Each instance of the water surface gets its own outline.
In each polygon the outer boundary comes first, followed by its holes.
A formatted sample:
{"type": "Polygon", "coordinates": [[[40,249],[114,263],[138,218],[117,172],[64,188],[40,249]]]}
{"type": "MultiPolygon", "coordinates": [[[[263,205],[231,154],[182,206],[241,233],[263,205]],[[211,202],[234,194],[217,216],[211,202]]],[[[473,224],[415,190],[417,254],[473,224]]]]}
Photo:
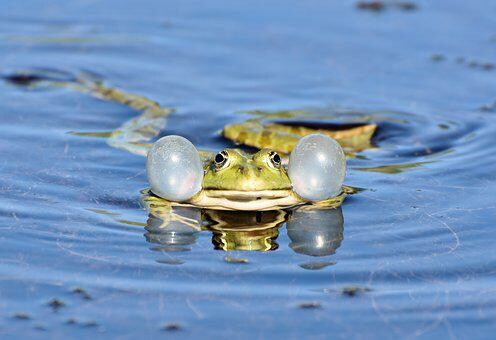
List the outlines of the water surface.
{"type": "Polygon", "coordinates": [[[352,1],[209,2],[149,1],[51,1],[49,5],[30,0],[0,2],[0,72],[4,75],[21,69],[46,68],[74,74],[85,70],[99,75],[109,84],[137,93],[176,109],[162,134],[181,134],[201,148],[218,149],[232,144],[218,136],[223,124],[249,119],[251,110],[275,111],[300,109],[331,121],[373,121],[379,124],[374,146],[348,162],[347,184],[366,189],[346,200],[344,206],[315,221],[308,217],[267,216],[279,223],[247,235],[272,252],[225,250],[240,233],[219,231],[213,227],[172,240],[157,227],[162,222],[142,207],[140,190],[147,187],[144,158],[108,146],[104,138],[81,137],[70,132],[108,132],[137,114],[128,108],[65,89],[41,88],[33,90],[0,81],[0,241],[0,332],[1,336],[83,337],[197,336],[355,338],[413,337],[488,338],[493,334],[496,315],[495,189],[496,79],[495,4],[485,1],[418,2],[417,10],[405,11],[392,6],[378,12],[358,10],[352,1]]]}

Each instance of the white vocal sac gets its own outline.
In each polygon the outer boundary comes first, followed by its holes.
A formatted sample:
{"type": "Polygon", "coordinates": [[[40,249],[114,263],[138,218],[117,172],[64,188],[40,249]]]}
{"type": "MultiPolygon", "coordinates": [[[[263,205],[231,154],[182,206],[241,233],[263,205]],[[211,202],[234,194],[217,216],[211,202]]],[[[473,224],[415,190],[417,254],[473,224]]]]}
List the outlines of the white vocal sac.
{"type": "Polygon", "coordinates": [[[153,144],[147,155],[147,161],[146,165],[147,173],[147,177],[153,193],[161,197],[171,201],[181,202],[190,198],[200,191],[204,173],[202,163],[198,151],[190,141],[180,136],[170,135],[160,139],[153,144]]]}
{"type": "Polygon", "coordinates": [[[314,201],[323,200],[337,195],[341,192],[346,170],[346,159],[343,151],[338,142],[328,136],[321,134],[313,134],[301,138],[290,154],[288,169],[288,174],[291,180],[293,186],[293,190],[300,196],[306,199],[314,201]]]}

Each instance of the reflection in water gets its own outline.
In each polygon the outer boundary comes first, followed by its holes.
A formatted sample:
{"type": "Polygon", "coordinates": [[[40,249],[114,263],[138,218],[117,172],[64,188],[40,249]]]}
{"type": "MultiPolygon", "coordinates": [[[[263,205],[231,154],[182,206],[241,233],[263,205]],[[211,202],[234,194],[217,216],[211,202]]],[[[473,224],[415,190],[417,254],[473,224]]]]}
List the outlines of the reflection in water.
{"type": "Polygon", "coordinates": [[[287,231],[288,235],[291,240],[290,246],[295,252],[312,256],[324,256],[334,254],[341,244],[343,237],[343,225],[344,221],[341,207],[333,209],[319,210],[304,210],[300,209],[294,211],[287,222],[287,231]]]}
{"type": "Polygon", "coordinates": [[[396,174],[405,172],[412,169],[417,168],[425,164],[428,164],[433,162],[423,161],[425,162],[417,162],[401,164],[395,164],[373,167],[368,167],[356,168],[356,170],[364,171],[369,172],[375,172],[389,174],[396,174]]]}
{"type": "Polygon", "coordinates": [[[206,210],[205,215],[211,223],[208,228],[213,232],[212,241],[214,245],[215,249],[230,250],[247,250],[268,251],[277,249],[278,247],[276,240],[279,234],[278,229],[286,219],[287,212],[280,210],[256,212],[218,211],[210,210],[206,210]]]}
{"type": "Polygon", "coordinates": [[[197,238],[197,234],[201,229],[201,215],[200,210],[184,207],[179,207],[163,206],[162,209],[156,209],[150,213],[147,222],[145,237],[148,242],[161,245],[159,247],[155,247],[154,250],[171,252],[174,251],[187,251],[191,250],[189,246],[196,243],[197,238]]]}
{"type": "Polygon", "coordinates": [[[286,222],[288,235],[291,240],[290,247],[295,252],[312,256],[319,256],[332,255],[340,245],[343,238],[343,217],[341,208],[312,210],[298,209],[289,212],[281,210],[258,212],[251,212],[204,210],[192,207],[172,205],[168,202],[153,196],[144,196],[143,201],[149,210],[145,236],[148,242],[161,245],[153,249],[159,251],[186,251],[191,250],[190,246],[196,243],[200,230],[207,230],[212,232],[212,242],[215,249],[227,250],[270,251],[280,247],[276,241],[281,225],[286,222]]]}

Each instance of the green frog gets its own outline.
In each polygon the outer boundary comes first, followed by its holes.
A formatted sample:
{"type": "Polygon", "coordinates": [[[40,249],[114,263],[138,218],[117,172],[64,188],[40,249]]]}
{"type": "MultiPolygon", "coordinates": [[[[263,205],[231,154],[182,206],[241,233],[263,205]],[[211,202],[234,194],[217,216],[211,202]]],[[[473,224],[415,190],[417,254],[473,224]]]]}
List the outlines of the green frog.
{"type": "MultiPolygon", "coordinates": [[[[121,103],[141,113],[106,136],[109,145],[148,157],[147,167],[151,190],[144,190],[143,195],[167,200],[173,206],[191,206],[208,209],[257,211],[286,209],[303,206],[307,208],[332,208],[341,205],[346,195],[355,192],[352,188],[342,185],[342,178],[336,181],[327,192],[319,192],[327,184],[311,174],[319,166],[323,167],[322,177],[328,181],[329,175],[329,164],[339,167],[337,175],[344,178],[344,155],[341,146],[348,157],[370,146],[370,139],[376,128],[375,124],[366,124],[339,131],[264,122],[267,118],[274,118],[278,115],[258,117],[241,123],[226,125],[221,134],[235,143],[255,147],[261,150],[251,155],[237,148],[222,150],[216,153],[208,150],[198,150],[176,135],[173,140],[167,136],[152,144],[148,143],[165,128],[167,117],[174,111],[146,98],[104,85],[101,81],[83,74],[70,79],[58,79],[34,73],[25,72],[11,77],[10,81],[21,80],[23,85],[36,86],[45,84],[72,89],[101,99],[121,103]],[[308,158],[308,154],[315,151],[315,145],[322,145],[335,151],[337,158],[327,159],[317,152],[313,157],[308,158]],[[163,167],[168,167],[176,158],[183,168],[175,168],[173,175],[164,175],[163,167]],[[181,163],[181,157],[191,151],[191,155],[181,163]],[[183,187],[188,187],[184,192],[176,192],[183,187]],[[167,188],[163,188],[163,182],[169,183],[167,188]],[[305,188],[313,184],[313,188],[305,188]],[[168,162],[163,162],[164,156],[168,162]]],[[[79,135],[91,135],[91,133],[75,133],[79,135]]]]}
{"type": "Polygon", "coordinates": [[[205,166],[201,189],[189,199],[183,200],[179,203],[207,209],[224,210],[260,211],[285,209],[308,204],[318,207],[335,207],[341,204],[346,194],[352,192],[351,188],[341,187],[337,195],[320,200],[305,199],[294,191],[292,183],[286,169],[281,163],[280,156],[271,149],[263,149],[253,154],[249,154],[237,149],[225,149],[212,158],[205,161],[205,166]]]}

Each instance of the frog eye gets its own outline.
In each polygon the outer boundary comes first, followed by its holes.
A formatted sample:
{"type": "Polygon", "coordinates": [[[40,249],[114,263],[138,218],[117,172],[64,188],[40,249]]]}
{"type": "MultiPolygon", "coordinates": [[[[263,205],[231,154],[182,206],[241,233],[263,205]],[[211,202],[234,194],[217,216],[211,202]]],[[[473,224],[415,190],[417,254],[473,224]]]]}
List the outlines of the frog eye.
{"type": "Polygon", "coordinates": [[[300,196],[309,200],[321,200],[336,196],[341,192],[341,188],[344,180],[346,169],[346,161],[344,153],[338,142],[328,136],[321,134],[314,134],[302,137],[290,154],[288,169],[288,174],[291,180],[293,186],[293,190],[300,196]]]}
{"type": "Polygon", "coordinates": [[[269,153],[269,157],[271,162],[272,163],[270,164],[276,168],[280,168],[281,164],[281,159],[277,152],[273,151],[271,151],[269,153]]]}
{"type": "Polygon", "coordinates": [[[181,202],[190,198],[200,191],[204,173],[202,163],[198,152],[191,142],[181,136],[170,135],[160,139],[153,144],[147,155],[147,160],[146,164],[147,172],[147,177],[151,187],[152,192],[156,195],[171,201],[181,202]]]}
{"type": "Polygon", "coordinates": [[[219,169],[223,167],[226,163],[228,159],[228,153],[224,150],[223,150],[216,155],[214,159],[214,163],[217,169],[219,169]]]}

